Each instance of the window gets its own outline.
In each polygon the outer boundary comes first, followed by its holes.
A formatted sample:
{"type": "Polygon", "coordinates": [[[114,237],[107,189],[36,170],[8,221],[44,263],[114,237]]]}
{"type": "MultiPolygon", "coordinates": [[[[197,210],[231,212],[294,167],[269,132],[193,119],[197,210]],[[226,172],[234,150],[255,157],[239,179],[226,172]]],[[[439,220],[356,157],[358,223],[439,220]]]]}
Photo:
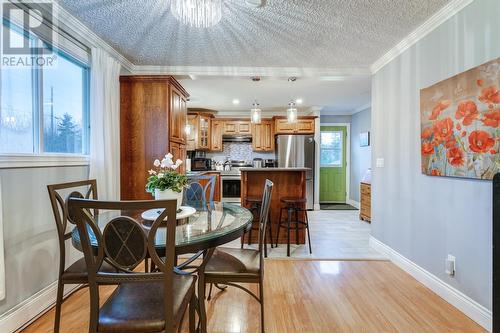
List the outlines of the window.
{"type": "MultiPolygon", "coordinates": [[[[89,96],[89,67],[61,50],[53,50],[57,58],[57,66],[40,68],[32,66],[3,67],[1,75],[0,145],[0,154],[50,154],[54,153],[88,155],[89,137],[89,114],[88,110],[89,96]]],[[[51,47],[36,36],[28,34],[12,24],[4,21],[3,28],[8,29],[11,36],[15,36],[21,43],[23,38],[29,40],[30,44],[44,44],[45,49],[51,47]]]]}
{"type": "Polygon", "coordinates": [[[321,142],[320,146],[321,166],[332,167],[342,167],[343,161],[343,131],[326,131],[321,133],[321,142]]]}

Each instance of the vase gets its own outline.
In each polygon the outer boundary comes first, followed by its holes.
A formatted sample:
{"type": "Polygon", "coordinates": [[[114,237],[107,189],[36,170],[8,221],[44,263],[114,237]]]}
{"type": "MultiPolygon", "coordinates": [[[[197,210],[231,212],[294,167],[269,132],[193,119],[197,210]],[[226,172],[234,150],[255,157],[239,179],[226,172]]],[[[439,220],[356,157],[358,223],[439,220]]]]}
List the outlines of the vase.
{"type": "Polygon", "coordinates": [[[182,192],[176,192],[170,189],[164,190],[155,189],[154,196],[156,201],[157,200],[177,200],[177,211],[179,210],[182,203],[183,195],[183,190],[180,191],[182,192]]]}

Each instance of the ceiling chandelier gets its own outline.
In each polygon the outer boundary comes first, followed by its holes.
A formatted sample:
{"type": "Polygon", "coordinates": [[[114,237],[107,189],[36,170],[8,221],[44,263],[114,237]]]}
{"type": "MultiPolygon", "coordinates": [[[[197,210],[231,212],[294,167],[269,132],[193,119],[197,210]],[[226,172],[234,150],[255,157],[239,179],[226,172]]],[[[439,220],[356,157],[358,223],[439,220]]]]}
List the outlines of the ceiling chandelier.
{"type": "Polygon", "coordinates": [[[191,27],[202,28],[207,28],[216,25],[221,20],[222,12],[222,0],[171,0],[171,10],[174,17],[182,23],[191,27]]]}
{"type": "Polygon", "coordinates": [[[287,119],[288,123],[297,123],[297,109],[295,106],[295,101],[294,103],[293,101],[288,104],[287,115],[287,119]]]}
{"type": "Polygon", "coordinates": [[[261,122],[261,108],[260,110],[259,105],[256,100],[252,105],[251,114],[251,123],[256,124],[260,124],[261,122]]]}

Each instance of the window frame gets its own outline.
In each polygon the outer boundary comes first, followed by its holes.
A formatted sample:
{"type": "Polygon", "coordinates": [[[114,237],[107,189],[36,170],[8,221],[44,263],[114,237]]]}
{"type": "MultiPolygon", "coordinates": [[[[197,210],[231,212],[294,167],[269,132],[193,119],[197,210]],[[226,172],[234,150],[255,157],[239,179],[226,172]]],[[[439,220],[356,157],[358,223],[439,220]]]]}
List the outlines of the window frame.
{"type": "Polygon", "coordinates": [[[72,56],[70,52],[46,43],[42,38],[24,30],[15,23],[2,18],[2,28],[15,29],[21,34],[29,38],[33,38],[37,39],[47,48],[66,60],[82,68],[83,74],[83,87],[82,96],[83,104],[82,108],[83,112],[82,119],[82,135],[83,153],[64,153],[44,152],[43,113],[43,68],[32,68],[32,81],[33,89],[32,93],[33,125],[33,153],[0,153],[0,169],[7,168],[75,166],[89,166],[90,160],[90,65],[82,61],[76,56],[72,56]]]}

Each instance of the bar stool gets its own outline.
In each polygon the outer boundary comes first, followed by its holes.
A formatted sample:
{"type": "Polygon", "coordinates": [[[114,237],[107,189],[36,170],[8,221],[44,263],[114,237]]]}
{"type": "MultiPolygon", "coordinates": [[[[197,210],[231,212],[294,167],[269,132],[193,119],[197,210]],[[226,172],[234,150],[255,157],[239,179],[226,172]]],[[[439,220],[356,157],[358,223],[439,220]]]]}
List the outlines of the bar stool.
{"type": "Polygon", "coordinates": [[[275,246],[278,246],[279,233],[282,226],[287,229],[287,256],[290,257],[290,230],[294,224],[296,235],[296,244],[299,245],[299,230],[303,229],[307,229],[307,234],[310,254],[312,254],[308,219],[307,210],[300,207],[307,202],[307,198],[289,197],[284,197],[280,199],[282,206],[280,210],[278,228],[275,246]],[[283,210],[287,211],[287,221],[282,221],[283,210]],[[305,217],[304,221],[299,221],[299,213],[303,212],[305,217]],[[295,215],[295,219],[293,221],[292,216],[295,215]]]}
{"type": "MultiPolygon", "coordinates": [[[[254,218],[253,221],[260,221],[260,214],[262,202],[262,197],[246,197],[246,204],[250,206],[249,209],[251,211],[254,218]]],[[[259,226],[254,226],[252,221],[252,226],[241,238],[241,249],[243,249],[244,243],[244,237],[248,232],[248,245],[252,245],[251,244],[252,231],[259,231],[259,226]]],[[[270,218],[270,212],[268,215],[268,221],[267,226],[268,232],[266,232],[266,238],[269,237],[269,243],[271,244],[271,248],[273,248],[272,235],[272,224],[270,218]]],[[[267,259],[267,242],[268,241],[264,240],[264,255],[267,259]]]]}

